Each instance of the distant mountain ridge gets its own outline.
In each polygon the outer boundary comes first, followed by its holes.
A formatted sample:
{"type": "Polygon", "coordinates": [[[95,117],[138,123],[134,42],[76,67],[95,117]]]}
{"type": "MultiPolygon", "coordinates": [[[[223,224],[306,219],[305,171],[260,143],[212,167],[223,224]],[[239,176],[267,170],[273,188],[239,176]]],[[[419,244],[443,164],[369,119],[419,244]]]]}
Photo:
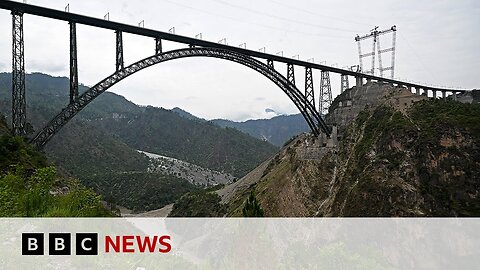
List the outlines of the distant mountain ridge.
{"type": "MultiPolygon", "coordinates": [[[[206,120],[196,116],[180,108],[176,107],[170,110],[178,114],[178,115],[187,119],[203,122],[210,122],[218,126],[225,128],[225,127],[234,128],[261,140],[269,142],[276,146],[280,147],[287,141],[294,136],[304,132],[308,132],[309,128],[302,115],[301,114],[285,115],[281,115],[275,116],[269,119],[258,119],[239,122],[223,119],[206,120]]],[[[276,112],[271,109],[265,109],[266,112],[276,112]]]]}
{"type": "Polygon", "coordinates": [[[212,120],[211,122],[219,126],[225,127],[235,128],[252,136],[269,142],[277,146],[282,146],[287,141],[294,136],[304,132],[308,132],[309,130],[308,126],[301,114],[297,114],[293,115],[284,115],[276,116],[270,119],[249,120],[242,122],[237,122],[221,119],[212,120]]]}
{"type": "Polygon", "coordinates": [[[178,107],[175,107],[171,109],[171,111],[176,113],[182,117],[192,120],[195,120],[203,122],[207,122],[208,121],[204,119],[196,116],[178,107]]]}

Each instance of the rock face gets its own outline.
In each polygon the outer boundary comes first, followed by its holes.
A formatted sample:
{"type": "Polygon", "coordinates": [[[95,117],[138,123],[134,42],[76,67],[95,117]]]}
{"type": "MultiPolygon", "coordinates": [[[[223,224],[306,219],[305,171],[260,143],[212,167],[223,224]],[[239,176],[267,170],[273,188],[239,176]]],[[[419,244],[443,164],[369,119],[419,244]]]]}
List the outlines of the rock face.
{"type": "Polygon", "coordinates": [[[327,116],[327,122],[332,123],[339,127],[341,131],[354,121],[359,113],[366,108],[372,108],[381,105],[385,105],[393,107],[403,112],[415,102],[422,100],[429,99],[425,96],[417,95],[410,92],[408,89],[404,88],[391,86],[390,84],[374,83],[368,83],[361,87],[354,87],[346,90],[341,94],[335,98],[329,110],[329,114],[327,116]]]}
{"type": "Polygon", "coordinates": [[[218,192],[229,208],[230,215],[240,215],[246,197],[254,190],[259,201],[267,216],[480,216],[480,105],[443,100],[430,100],[424,96],[415,96],[406,89],[377,84],[368,84],[360,88],[347,90],[335,100],[327,118],[331,123],[337,121],[340,136],[338,147],[321,147],[317,139],[307,134],[300,135],[274,157],[240,180],[218,192]]]}

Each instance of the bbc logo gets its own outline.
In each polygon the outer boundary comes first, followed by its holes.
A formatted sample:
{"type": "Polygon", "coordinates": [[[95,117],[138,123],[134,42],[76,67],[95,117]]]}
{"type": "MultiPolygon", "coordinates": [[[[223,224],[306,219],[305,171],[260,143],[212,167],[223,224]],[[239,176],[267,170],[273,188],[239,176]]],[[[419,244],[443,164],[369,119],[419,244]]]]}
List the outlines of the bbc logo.
{"type": "MultiPolygon", "coordinates": [[[[72,238],[70,233],[48,233],[48,255],[71,255],[72,238]]],[[[98,233],[75,233],[75,247],[76,255],[98,255],[98,233]]],[[[22,233],[22,255],[45,255],[44,233],[22,233]]]]}

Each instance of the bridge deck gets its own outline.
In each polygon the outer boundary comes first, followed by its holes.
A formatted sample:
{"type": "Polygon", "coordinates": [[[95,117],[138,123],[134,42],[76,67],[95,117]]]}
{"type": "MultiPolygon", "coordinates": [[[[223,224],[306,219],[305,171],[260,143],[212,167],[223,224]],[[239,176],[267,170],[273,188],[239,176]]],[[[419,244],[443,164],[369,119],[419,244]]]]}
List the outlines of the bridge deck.
{"type": "Polygon", "coordinates": [[[0,9],[4,9],[14,11],[19,11],[28,14],[60,20],[82,24],[106,29],[117,30],[124,32],[148,37],[157,38],[190,45],[225,49],[240,53],[254,57],[264,59],[316,69],[346,75],[365,78],[370,80],[379,81],[401,85],[408,87],[426,89],[436,91],[465,92],[470,90],[450,89],[439,88],[391,79],[371,75],[333,67],[309,62],[271,54],[231,46],[184,36],[151,29],[111,21],[58,10],[17,2],[2,0],[0,3],[0,9]]]}

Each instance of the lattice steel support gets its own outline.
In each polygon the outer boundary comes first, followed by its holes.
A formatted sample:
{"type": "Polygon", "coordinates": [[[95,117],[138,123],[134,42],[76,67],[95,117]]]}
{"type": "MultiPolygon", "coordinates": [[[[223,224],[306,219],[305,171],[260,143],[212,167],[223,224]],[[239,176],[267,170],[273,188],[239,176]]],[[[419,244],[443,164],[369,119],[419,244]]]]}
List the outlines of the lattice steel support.
{"type": "MultiPolygon", "coordinates": [[[[308,67],[306,67],[305,70],[306,70],[305,75],[305,98],[306,96],[305,102],[306,102],[310,103],[315,109],[314,87],[313,84],[312,72],[312,69],[308,67]]],[[[307,104],[305,104],[305,107],[307,107],[307,104]]]]}
{"type": "Polygon", "coordinates": [[[274,64],[273,60],[268,59],[267,62],[267,66],[272,69],[274,69],[274,64]]]}
{"type": "Polygon", "coordinates": [[[73,103],[78,97],[78,73],[77,50],[76,27],[76,25],[73,21],[69,23],[70,27],[70,103],[73,103]]]}
{"type": "Polygon", "coordinates": [[[321,115],[326,115],[330,106],[332,102],[332,96],[330,80],[329,72],[327,71],[322,71],[321,74],[320,94],[320,98],[319,111],[321,115]]]}
{"type": "Polygon", "coordinates": [[[292,64],[287,64],[287,80],[294,85],[295,85],[295,80],[294,69],[294,65],[292,64]]]}
{"type": "Polygon", "coordinates": [[[395,56],[396,34],[396,27],[395,25],[388,29],[379,31],[377,26],[371,30],[371,33],[363,36],[356,35],[355,39],[358,45],[359,58],[359,62],[360,66],[362,72],[373,75],[375,74],[375,60],[376,54],[378,57],[379,69],[380,77],[384,77],[384,71],[391,70],[390,76],[393,80],[394,76],[395,56]],[[380,36],[388,33],[392,33],[392,47],[384,49],[381,49],[380,42],[380,36]],[[370,38],[374,39],[373,40],[372,47],[372,52],[364,54],[362,54],[360,41],[370,38]],[[391,65],[384,68],[384,64],[382,60],[382,54],[386,53],[391,51],[391,65]],[[366,57],[371,57],[371,69],[369,70],[364,69],[362,59],[366,57]],[[375,51],[377,48],[377,52],[375,51]]]}
{"type": "Polygon", "coordinates": [[[26,111],[25,86],[25,76],[24,53],[23,15],[23,13],[16,11],[12,11],[12,35],[13,39],[12,46],[12,130],[15,135],[25,135],[26,111]]]}
{"type": "Polygon", "coordinates": [[[155,41],[156,46],[155,47],[155,54],[159,54],[162,53],[162,40],[160,38],[156,38],[155,41]]]}
{"type": "Polygon", "coordinates": [[[342,94],[345,90],[349,88],[349,82],[348,75],[346,75],[342,74],[341,77],[341,92],[342,94]]]}
{"type": "Polygon", "coordinates": [[[123,47],[123,45],[122,32],[117,30],[116,32],[115,30],[116,36],[116,70],[118,71],[122,69],[124,69],[123,47]]]}

